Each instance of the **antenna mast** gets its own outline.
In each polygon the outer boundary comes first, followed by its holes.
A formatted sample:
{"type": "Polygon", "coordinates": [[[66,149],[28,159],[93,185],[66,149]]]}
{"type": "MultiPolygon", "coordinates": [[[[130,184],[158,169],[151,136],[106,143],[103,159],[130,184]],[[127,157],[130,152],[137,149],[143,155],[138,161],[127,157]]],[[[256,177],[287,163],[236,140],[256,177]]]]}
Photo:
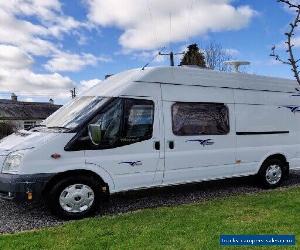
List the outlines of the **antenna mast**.
{"type": "Polygon", "coordinates": [[[159,55],[165,56],[169,56],[170,60],[170,66],[174,67],[175,66],[174,59],[174,55],[180,55],[184,54],[184,52],[178,53],[173,53],[172,51],[169,53],[163,53],[159,52],[159,55]]]}

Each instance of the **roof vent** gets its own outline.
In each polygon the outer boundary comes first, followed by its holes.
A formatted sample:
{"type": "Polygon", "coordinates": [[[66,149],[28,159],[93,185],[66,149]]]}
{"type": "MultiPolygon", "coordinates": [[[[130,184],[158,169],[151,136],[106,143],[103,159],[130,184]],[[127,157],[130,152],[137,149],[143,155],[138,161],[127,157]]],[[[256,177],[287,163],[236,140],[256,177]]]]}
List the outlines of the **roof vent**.
{"type": "Polygon", "coordinates": [[[240,66],[249,65],[250,65],[250,62],[248,61],[226,61],[223,63],[230,65],[234,67],[235,71],[235,72],[239,73],[240,72],[239,69],[240,66]]]}

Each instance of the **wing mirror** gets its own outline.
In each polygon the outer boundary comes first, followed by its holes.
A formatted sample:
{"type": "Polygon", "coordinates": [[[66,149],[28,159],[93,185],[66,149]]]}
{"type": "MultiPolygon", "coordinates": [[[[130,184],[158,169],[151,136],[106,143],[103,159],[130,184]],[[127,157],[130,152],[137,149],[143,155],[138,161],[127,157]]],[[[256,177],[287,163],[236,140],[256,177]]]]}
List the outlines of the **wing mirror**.
{"type": "Polygon", "coordinates": [[[92,124],[88,125],[88,131],[89,137],[93,144],[98,146],[101,143],[102,137],[101,125],[97,124],[92,124]]]}

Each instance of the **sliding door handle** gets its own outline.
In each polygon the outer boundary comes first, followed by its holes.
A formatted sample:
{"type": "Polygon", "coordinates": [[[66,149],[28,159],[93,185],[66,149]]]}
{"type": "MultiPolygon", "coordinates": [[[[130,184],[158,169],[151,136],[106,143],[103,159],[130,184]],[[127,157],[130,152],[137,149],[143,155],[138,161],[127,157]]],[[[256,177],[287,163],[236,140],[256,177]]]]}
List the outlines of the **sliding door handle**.
{"type": "Polygon", "coordinates": [[[154,149],[156,150],[160,150],[160,141],[155,141],[154,144],[154,149]]]}
{"type": "Polygon", "coordinates": [[[174,141],[168,141],[169,149],[174,149],[174,141]]]}

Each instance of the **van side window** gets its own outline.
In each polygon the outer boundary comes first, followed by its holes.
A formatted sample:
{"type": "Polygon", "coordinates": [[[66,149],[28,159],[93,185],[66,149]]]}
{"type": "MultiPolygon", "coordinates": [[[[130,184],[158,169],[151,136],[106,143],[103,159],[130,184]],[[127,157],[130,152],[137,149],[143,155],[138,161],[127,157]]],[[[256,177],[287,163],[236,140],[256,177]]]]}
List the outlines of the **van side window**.
{"type": "Polygon", "coordinates": [[[224,135],[229,133],[229,115],[228,108],[224,104],[218,103],[175,103],[172,107],[172,128],[175,135],[181,136],[204,135],[224,135]]]}
{"type": "Polygon", "coordinates": [[[127,99],[125,100],[124,111],[123,132],[120,139],[122,143],[126,144],[139,141],[146,140],[152,138],[153,127],[154,115],[154,106],[153,102],[148,100],[127,99]]]}
{"type": "Polygon", "coordinates": [[[71,150],[89,150],[106,149],[119,147],[150,139],[152,138],[154,117],[154,105],[153,101],[147,100],[124,98],[117,98],[110,104],[97,114],[89,123],[89,124],[100,125],[101,131],[101,140],[98,146],[93,144],[88,135],[88,125],[85,128],[81,135],[74,144],[70,146],[71,150]]]}
{"type": "Polygon", "coordinates": [[[99,115],[93,123],[93,124],[97,124],[100,125],[102,133],[102,137],[101,144],[103,146],[108,146],[113,145],[117,142],[120,135],[120,131],[122,118],[122,101],[118,100],[114,105],[104,112],[99,115]]]}

